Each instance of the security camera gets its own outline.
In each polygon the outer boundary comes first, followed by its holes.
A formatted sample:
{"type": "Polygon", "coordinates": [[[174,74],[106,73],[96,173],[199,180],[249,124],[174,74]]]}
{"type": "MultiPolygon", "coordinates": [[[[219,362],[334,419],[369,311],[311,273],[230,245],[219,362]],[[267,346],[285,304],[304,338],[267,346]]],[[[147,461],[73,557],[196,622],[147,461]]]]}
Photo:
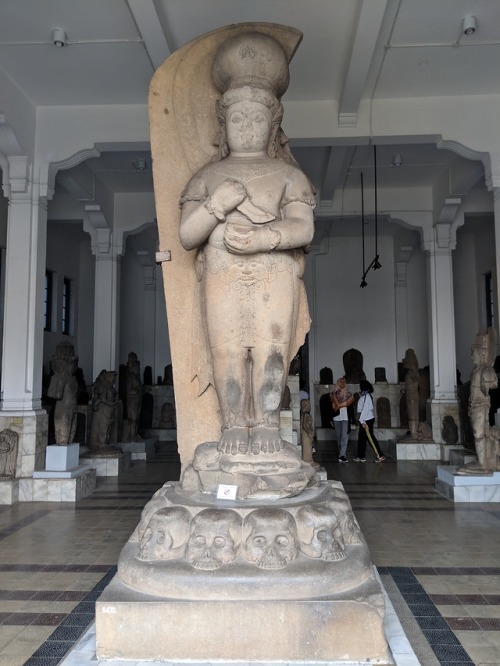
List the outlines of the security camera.
{"type": "Polygon", "coordinates": [[[476,30],[477,25],[476,21],[476,17],[472,15],[466,15],[463,20],[463,35],[469,36],[473,34],[476,30]]]}
{"type": "Polygon", "coordinates": [[[52,40],[54,45],[59,48],[66,46],[67,36],[64,30],[59,28],[55,28],[52,33],[52,40]]]}

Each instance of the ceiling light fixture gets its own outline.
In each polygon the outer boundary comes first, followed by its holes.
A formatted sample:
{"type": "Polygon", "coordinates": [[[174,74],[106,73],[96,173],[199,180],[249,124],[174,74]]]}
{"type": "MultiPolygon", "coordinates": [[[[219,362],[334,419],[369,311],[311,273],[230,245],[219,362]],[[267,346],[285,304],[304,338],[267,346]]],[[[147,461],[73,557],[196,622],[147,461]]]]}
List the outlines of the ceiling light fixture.
{"type": "Polygon", "coordinates": [[[463,34],[467,36],[473,35],[476,30],[477,24],[476,17],[473,15],[466,15],[463,19],[463,34]]]}
{"type": "Polygon", "coordinates": [[[402,166],[403,159],[401,154],[395,154],[394,156],[393,154],[392,165],[394,167],[398,167],[402,166]]]}
{"type": "Polygon", "coordinates": [[[55,28],[52,32],[52,39],[54,46],[60,48],[65,46],[67,41],[67,35],[65,31],[60,28],[55,28]]]}
{"type": "Polygon", "coordinates": [[[141,158],[134,161],[132,162],[134,169],[139,172],[145,171],[147,167],[147,161],[141,158]]]}

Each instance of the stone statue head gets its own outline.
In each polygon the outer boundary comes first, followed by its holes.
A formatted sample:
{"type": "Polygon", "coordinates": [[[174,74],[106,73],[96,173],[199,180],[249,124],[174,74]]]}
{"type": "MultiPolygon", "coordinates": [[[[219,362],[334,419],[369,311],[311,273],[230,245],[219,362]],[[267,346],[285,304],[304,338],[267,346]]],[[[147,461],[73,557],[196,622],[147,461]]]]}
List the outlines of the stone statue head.
{"type": "Polygon", "coordinates": [[[293,516],[283,509],[257,509],[246,516],[243,525],[243,545],[245,559],[263,569],[278,569],[286,567],[288,563],[296,558],[298,553],[298,542],[296,525],[293,516]]]}
{"type": "Polygon", "coordinates": [[[300,401],[300,412],[303,413],[310,413],[311,411],[311,404],[310,400],[306,399],[304,399],[300,401]]]}
{"type": "Polygon", "coordinates": [[[343,538],[337,517],[328,507],[320,505],[307,505],[300,508],[296,516],[297,531],[300,544],[300,550],[310,558],[319,558],[329,561],[341,560],[346,557],[343,545],[343,538]]]}
{"type": "Polygon", "coordinates": [[[241,539],[241,518],[236,511],[225,509],[204,509],[195,516],[191,523],[190,533],[186,551],[186,559],[195,568],[203,570],[214,570],[233,561],[238,555],[241,539]]]}
{"type": "Polygon", "coordinates": [[[152,515],[141,539],[138,559],[145,560],[167,560],[183,557],[188,539],[191,515],[187,509],[180,507],[170,507],[161,509],[152,515]]]}
{"type": "Polygon", "coordinates": [[[417,358],[414,349],[407,349],[405,355],[403,362],[403,367],[406,369],[418,370],[419,367],[417,358]]]}

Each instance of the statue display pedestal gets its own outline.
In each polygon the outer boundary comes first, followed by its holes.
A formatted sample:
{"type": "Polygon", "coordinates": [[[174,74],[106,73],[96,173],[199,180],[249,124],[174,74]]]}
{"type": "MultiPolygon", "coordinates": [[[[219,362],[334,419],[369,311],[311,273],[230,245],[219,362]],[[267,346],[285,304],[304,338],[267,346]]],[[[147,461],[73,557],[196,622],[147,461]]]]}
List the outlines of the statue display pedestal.
{"type": "Polygon", "coordinates": [[[80,446],[78,442],[65,445],[49,445],[46,449],[46,471],[66,471],[74,469],[79,466],[79,458],[80,446]]]}
{"type": "Polygon", "coordinates": [[[494,502],[500,502],[500,472],[494,472],[491,476],[469,475],[460,475],[456,474],[458,466],[439,466],[437,469],[437,476],[435,480],[435,487],[438,492],[454,502],[481,502],[485,503],[494,502]]]}
{"type": "Polygon", "coordinates": [[[10,478],[8,479],[0,479],[0,505],[10,505],[19,502],[19,478],[10,478]]]}
{"type": "Polygon", "coordinates": [[[91,467],[95,469],[97,476],[102,476],[106,477],[111,476],[118,476],[123,472],[130,468],[131,464],[131,452],[120,452],[120,451],[114,455],[102,455],[104,456],[93,455],[90,451],[83,459],[90,464],[91,467]]]}
{"type": "Polygon", "coordinates": [[[393,663],[384,629],[385,602],[380,582],[371,563],[367,546],[353,517],[348,499],[340,482],[327,481],[296,496],[277,500],[218,500],[201,493],[186,493],[176,484],[166,483],[145,507],[140,523],[120,554],[117,573],[96,603],[96,652],[98,659],[157,660],[219,660],[252,662],[293,661],[393,663]],[[214,551],[207,560],[201,551],[190,551],[201,538],[208,544],[222,538],[223,529],[218,522],[196,526],[194,522],[208,510],[221,510],[221,521],[226,508],[243,516],[242,535],[232,534],[235,546],[232,559],[217,563],[214,551]],[[160,544],[149,550],[159,534],[169,531],[167,523],[157,529],[154,520],[168,519],[170,510],[190,515],[192,534],[197,534],[195,542],[188,542],[185,557],[178,525],[172,528],[172,550],[163,551],[160,544]],[[341,550],[332,541],[322,557],[322,540],[332,528],[343,533],[341,550]],[[273,511],[287,515],[293,526],[273,523],[273,511]],[[276,537],[276,546],[259,561],[261,541],[271,544],[276,537]],[[271,510],[271,518],[260,523],[251,516],[271,510]],[[302,539],[299,553],[287,549],[296,538],[302,539]],[[308,544],[314,530],[322,534],[318,542],[308,544]],[[282,556],[291,558],[280,562],[282,556]]]}
{"type": "Polygon", "coordinates": [[[396,449],[396,460],[441,460],[441,445],[432,441],[404,441],[396,440],[394,444],[396,449]]]}
{"type": "Polygon", "coordinates": [[[143,461],[148,460],[154,457],[157,439],[155,435],[154,437],[149,437],[141,441],[133,442],[124,442],[118,443],[115,445],[125,453],[130,453],[132,461],[137,460],[141,460],[143,461]]]}

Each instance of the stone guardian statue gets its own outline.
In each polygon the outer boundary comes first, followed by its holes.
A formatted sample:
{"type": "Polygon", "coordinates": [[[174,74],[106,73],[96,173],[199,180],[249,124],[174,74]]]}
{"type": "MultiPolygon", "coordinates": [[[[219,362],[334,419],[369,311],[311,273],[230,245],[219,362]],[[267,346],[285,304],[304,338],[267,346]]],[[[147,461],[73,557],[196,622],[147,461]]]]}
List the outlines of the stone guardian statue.
{"type": "Polygon", "coordinates": [[[78,382],[75,376],[78,364],[78,358],[71,343],[66,341],[58,344],[51,362],[54,373],[51,379],[48,391],[48,396],[56,400],[54,415],[55,441],[56,445],[66,445],[72,442],[76,433],[77,417],[76,413],[78,390],[78,382]]]}

